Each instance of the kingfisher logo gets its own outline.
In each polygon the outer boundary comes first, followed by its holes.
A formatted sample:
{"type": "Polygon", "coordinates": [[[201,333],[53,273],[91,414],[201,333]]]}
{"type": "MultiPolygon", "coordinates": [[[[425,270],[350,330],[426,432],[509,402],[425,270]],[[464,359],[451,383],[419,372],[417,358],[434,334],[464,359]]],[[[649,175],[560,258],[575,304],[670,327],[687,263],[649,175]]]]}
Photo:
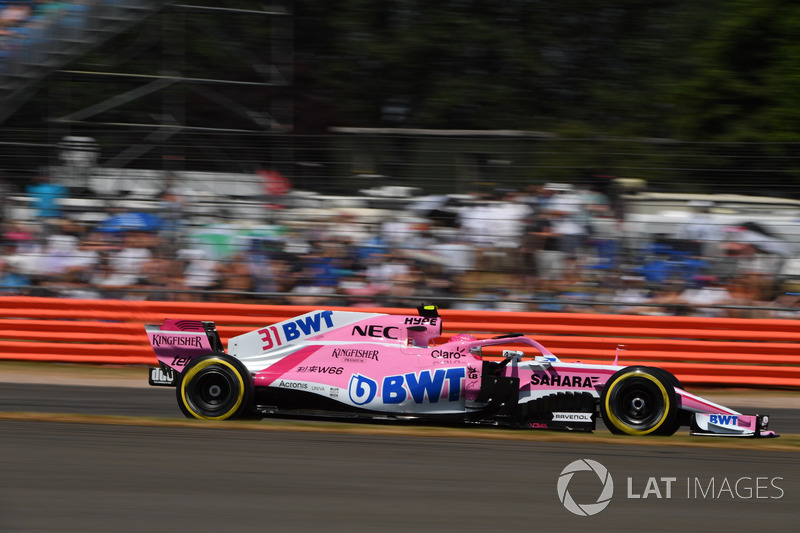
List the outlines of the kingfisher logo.
{"type": "MultiPolygon", "coordinates": [[[[437,403],[445,393],[446,386],[446,401],[456,401],[460,400],[463,381],[466,377],[466,369],[462,367],[443,369],[427,370],[417,373],[387,376],[383,380],[380,389],[382,403],[387,404],[401,404],[410,398],[415,404],[423,404],[426,400],[430,403],[437,403]]],[[[365,376],[355,374],[351,378],[348,388],[350,399],[355,405],[364,405],[369,403],[377,397],[379,388],[377,382],[365,376]]]]}
{"type": "Polygon", "coordinates": [[[151,338],[151,342],[154,347],[159,347],[163,345],[185,347],[202,348],[205,336],[199,335],[166,335],[154,334],[151,338]]]}
{"type": "Polygon", "coordinates": [[[559,499],[566,509],[574,514],[581,516],[590,516],[598,514],[606,508],[610,502],[613,495],[614,486],[612,476],[603,465],[596,461],[589,459],[579,459],[566,466],[560,474],[557,485],[557,491],[559,499]],[[590,471],[596,474],[601,484],[602,488],[596,502],[581,504],[575,502],[568,489],[575,472],[590,471]]]}

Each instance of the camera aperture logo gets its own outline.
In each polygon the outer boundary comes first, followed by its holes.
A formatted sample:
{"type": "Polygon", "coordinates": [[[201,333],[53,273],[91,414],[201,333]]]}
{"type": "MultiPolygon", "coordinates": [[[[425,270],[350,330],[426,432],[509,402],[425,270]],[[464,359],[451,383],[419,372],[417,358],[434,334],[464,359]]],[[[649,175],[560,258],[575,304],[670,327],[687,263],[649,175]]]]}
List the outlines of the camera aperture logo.
{"type": "Polygon", "coordinates": [[[557,485],[557,491],[560,501],[568,511],[580,516],[593,516],[604,510],[610,502],[613,495],[614,486],[612,476],[603,465],[596,461],[589,459],[579,459],[566,466],[560,474],[557,485]],[[593,471],[597,476],[602,486],[596,502],[581,504],[575,502],[568,489],[569,484],[575,473],[581,471],[593,471]]]}

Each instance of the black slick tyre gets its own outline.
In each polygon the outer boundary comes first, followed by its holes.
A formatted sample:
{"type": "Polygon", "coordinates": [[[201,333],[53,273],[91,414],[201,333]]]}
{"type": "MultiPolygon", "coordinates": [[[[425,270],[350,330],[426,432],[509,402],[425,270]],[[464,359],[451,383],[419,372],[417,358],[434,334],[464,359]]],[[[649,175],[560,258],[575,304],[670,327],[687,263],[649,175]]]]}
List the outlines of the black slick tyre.
{"type": "Polygon", "coordinates": [[[182,373],[176,389],[178,403],[181,410],[187,418],[193,418],[211,420],[223,420],[241,418],[249,414],[252,407],[253,395],[253,383],[250,373],[240,361],[224,353],[215,353],[199,357],[188,364],[182,373]]]}
{"type": "Polygon", "coordinates": [[[642,366],[635,366],[625,368],[617,372],[607,381],[600,398],[600,412],[606,426],[612,433],[632,435],[670,435],[676,431],[679,424],[677,409],[677,399],[673,382],[664,371],[642,366]]]}

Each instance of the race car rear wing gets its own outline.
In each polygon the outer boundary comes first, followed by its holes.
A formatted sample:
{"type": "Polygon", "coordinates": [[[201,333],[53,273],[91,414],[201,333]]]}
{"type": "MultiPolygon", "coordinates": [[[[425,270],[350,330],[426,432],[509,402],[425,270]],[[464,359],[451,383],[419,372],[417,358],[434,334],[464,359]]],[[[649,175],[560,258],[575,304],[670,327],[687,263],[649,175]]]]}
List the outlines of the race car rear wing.
{"type": "Polygon", "coordinates": [[[151,345],[160,364],[179,372],[194,358],[206,354],[223,351],[222,342],[213,322],[206,321],[166,319],[163,325],[146,325],[145,328],[151,345]]]}

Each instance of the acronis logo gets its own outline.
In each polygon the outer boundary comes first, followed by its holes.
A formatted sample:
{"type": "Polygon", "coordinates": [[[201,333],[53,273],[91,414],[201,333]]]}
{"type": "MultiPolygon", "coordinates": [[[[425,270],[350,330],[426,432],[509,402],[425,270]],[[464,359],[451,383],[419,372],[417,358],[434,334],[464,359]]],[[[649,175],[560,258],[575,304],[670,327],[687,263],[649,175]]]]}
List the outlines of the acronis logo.
{"type": "MultiPolygon", "coordinates": [[[[437,403],[442,397],[446,383],[448,392],[445,401],[459,401],[461,394],[462,383],[466,376],[466,369],[462,367],[455,367],[446,369],[427,370],[417,373],[387,376],[383,380],[380,389],[381,399],[384,404],[399,404],[405,402],[409,398],[419,405],[424,402],[437,403]]],[[[349,398],[356,405],[364,405],[373,401],[378,394],[378,383],[374,380],[362,375],[356,374],[351,377],[349,385],[349,398]]]]}

